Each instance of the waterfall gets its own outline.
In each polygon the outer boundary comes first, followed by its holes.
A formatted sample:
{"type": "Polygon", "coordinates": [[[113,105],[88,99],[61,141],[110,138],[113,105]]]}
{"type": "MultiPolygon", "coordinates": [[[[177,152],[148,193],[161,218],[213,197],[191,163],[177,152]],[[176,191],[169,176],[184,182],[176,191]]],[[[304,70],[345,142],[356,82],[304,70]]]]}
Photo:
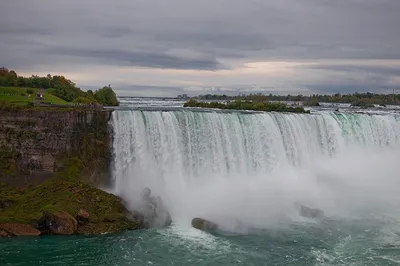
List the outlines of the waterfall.
{"type": "MultiPolygon", "coordinates": [[[[229,186],[239,179],[242,187],[248,185],[257,178],[268,179],[268,173],[273,173],[281,169],[300,169],[324,158],[328,161],[352,149],[367,147],[373,147],[385,150],[400,147],[400,117],[393,115],[374,115],[325,112],[310,114],[258,113],[234,112],[201,112],[182,110],[162,111],[119,110],[113,113],[111,122],[114,129],[113,160],[115,192],[129,198],[145,186],[151,187],[155,192],[171,199],[169,204],[178,204],[182,198],[175,195],[185,193],[185,197],[190,197],[198,191],[203,184],[216,184],[223,182],[229,186]]],[[[213,190],[212,186],[208,185],[207,190],[213,190]]]]}

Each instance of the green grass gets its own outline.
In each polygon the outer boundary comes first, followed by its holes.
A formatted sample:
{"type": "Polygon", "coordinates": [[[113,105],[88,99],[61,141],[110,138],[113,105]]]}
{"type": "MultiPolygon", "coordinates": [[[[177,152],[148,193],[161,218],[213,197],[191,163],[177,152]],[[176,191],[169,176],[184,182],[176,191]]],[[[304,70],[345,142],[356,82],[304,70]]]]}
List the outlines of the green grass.
{"type": "MultiPolygon", "coordinates": [[[[0,87],[0,102],[2,101],[11,103],[16,104],[25,104],[30,103],[34,101],[36,97],[36,93],[40,91],[39,89],[35,88],[28,88],[34,92],[30,95],[27,91],[27,88],[15,87],[0,87]]],[[[70,104],[70,103],[62,99],[47,92],[46,91],[43,95],[44,99],[43,103],[62,104],[70,104]]]]}
{"type": "Polygon", "coordinates": [[[78,229],[78,233],[85,234],[97,234],[107,232],[114,232],[123,231],[129,229],[136,229],[140,226],[135,222],[129,220],[125,215],[125,209],[119,198],[113,195],[76,180],[64,180],[61,178],[53,178],[35,187],[19,190],[13,189],[0,184],[0,200],[12,202],[11,207],[0,211],[0,223],[16,223],[31,224],[39,220],[42,216],[42,210],[50,213],[61,212],[66,212],[74,217],[80,209],[86,210],[90,215],[88,224],[78,229]]]}
{"type": "Polygon", "coordinates": [[[91,186],[80,181],[80,173],[83,166],[81,161],[77,158],[70,158],[63,161],[63,166],[52,178],[37,186],[20,189],[14,189],[0,182],[0,201],[7,201],[12,202],[11,207],[6,209],[0,210],[0,223],[19,223],[30,224],[39,220],[42,216],[42,210],[50,213],[61,212],[66,212],[73,216],[77,214],[80,209],[86,210],[89,214],[89,223],[78,228],[78,233],[85,234],[97,234],[107,232],[117,232],[130,229],[135,229],[139,228],[139,224],[128,219],[125,215],[126,210],[121,201],[118,197],[91,186]]]}

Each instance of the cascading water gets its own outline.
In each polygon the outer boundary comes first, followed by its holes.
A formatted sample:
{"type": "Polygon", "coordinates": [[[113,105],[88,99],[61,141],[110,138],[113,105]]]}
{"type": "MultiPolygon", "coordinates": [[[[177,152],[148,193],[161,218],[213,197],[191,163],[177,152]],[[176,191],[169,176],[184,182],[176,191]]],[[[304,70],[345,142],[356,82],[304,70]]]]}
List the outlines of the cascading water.
{"type": "Polygon", "coordinates": [[[358,206],[368,202],[368,196],[357,190],[358,177],[363,175],[367,184],[358,186],[369,193],[383,193],[400,182],[388,177],[400,170],[396,163],[400,141],[400,118],[393,115],[373,115],[325,112],[310,115],[306,114],[258,113],[234,112],[202,112],[182,110],[172,111],[157,111],[121,110],[113,113],[112,122],[115,136],[113,145],[114,151],[114,174],[115,192],[128,199],[133,205],[135,197],[144,186],[150,187],[155,193],[163,196],[175,219],[184,218],[189,219],[194,216],[219,214],[242,219],[248,218],[253,223],[265,224],[272,219],[289,213],[294,202],[300,200],[329,211],[336,208],[340,202],[341,207],[358,206]],[[378,176],[371,176],[375,168],[381,168],[378,176]],[[378,187],[379,177],[386,185],[378,187]],[[352,204],[344,202],[351,199],[352,204]],[[346,169],[344,174],[340,169],[346,169]]]}

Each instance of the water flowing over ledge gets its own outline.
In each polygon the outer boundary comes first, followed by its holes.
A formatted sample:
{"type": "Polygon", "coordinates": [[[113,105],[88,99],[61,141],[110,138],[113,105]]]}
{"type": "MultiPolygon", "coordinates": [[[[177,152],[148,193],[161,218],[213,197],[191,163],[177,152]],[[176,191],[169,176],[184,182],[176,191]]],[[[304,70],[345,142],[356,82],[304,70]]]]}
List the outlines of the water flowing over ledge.
{"type": "Polygon", "coordinates": [[[224,176],[230,173],[249,173],[270,171],[279,164],[286,163],[297,166],[321,156],[331,156],[340,152],[350,146],[385,146],[394,147],[400,143],[400,117],[384,115],[339,114],[328,112],[314,115],[269,113],[246,114],[238,112],[228,113],[180,111],[158,112],[147,111],[117,111],[113,113],[112,121],[115,134],[114,149],[114,177],[117,183],[122,176],[144,174],[164,177],[173,175],[177,180],[184,183],[184,179],[217,174],[224,176]]]}
{"type": "MultiPolygon", "coordinates": [[[[297,172],[304,166],[325,158],[327,166],[333,158],[346,153],[349,149],[373,147],[383,150],[394,149],[400,145],[400,117],[393,115],[373,115],[327,112],[312,114],[256,113],[232,112],[228,113],[214,112],[201,112],[181,110],[167,111],[151,111],[128,110],[114,112],[111,122],[114,128],[113,157],[113,175],[115,192],[134,201],[134,196],[145,186],[151,187],[156,193],[164,196],[169,204],[183,212],[195,212],[195,206],[202,205],[202,211],[209,207],[225,196],[226,201],[232,201],[233,196],[239,201],[238,196],[223,194],[228,193],[247,194],[256,186],[260,195],[280,191],[284,194],[296,194],[291,189],[296,186],[303,190],[308,186],[310,190],[306,194],[312,193],[322,188],[315,188],[316,182],[308,182],[304,176],[301,182],[293,179],[293,171],[297,172]],[[280,176],[273,178],[271,173],[280,169],[280,176]],[[211,198],[204,200],[204,193],[209,194],[211,198]],[[252,184],[256,177],[263,180],[252,184]],[[188,201],[193,200],[185,205],[181,201],[188,201]]],[[[360,152],[349,157],[355,165],[365,153],[360,152]]]]}

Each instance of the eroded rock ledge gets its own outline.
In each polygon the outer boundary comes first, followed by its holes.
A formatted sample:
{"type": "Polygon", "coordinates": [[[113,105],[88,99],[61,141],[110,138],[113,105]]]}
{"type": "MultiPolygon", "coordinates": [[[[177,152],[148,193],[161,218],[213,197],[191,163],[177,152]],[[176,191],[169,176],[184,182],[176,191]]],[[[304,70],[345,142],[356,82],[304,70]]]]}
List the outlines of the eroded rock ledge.
{"type": "Polygon", "coordinates": [[[114,195],[92,187],[80,181],[68,181],[57,178],[53,178],[36,187],[20,190],[13,189],[9,187],[0,186],[0,202],[8,204],[0,204],[0,236],[31,236],[49,234],[65,235],[78,234],[97,234],[119,232],[126,230],[130,230],[144,228],[143,224],[136,220],[127,218],[131,215],[124,206],[120,198],[114,195]]]}

